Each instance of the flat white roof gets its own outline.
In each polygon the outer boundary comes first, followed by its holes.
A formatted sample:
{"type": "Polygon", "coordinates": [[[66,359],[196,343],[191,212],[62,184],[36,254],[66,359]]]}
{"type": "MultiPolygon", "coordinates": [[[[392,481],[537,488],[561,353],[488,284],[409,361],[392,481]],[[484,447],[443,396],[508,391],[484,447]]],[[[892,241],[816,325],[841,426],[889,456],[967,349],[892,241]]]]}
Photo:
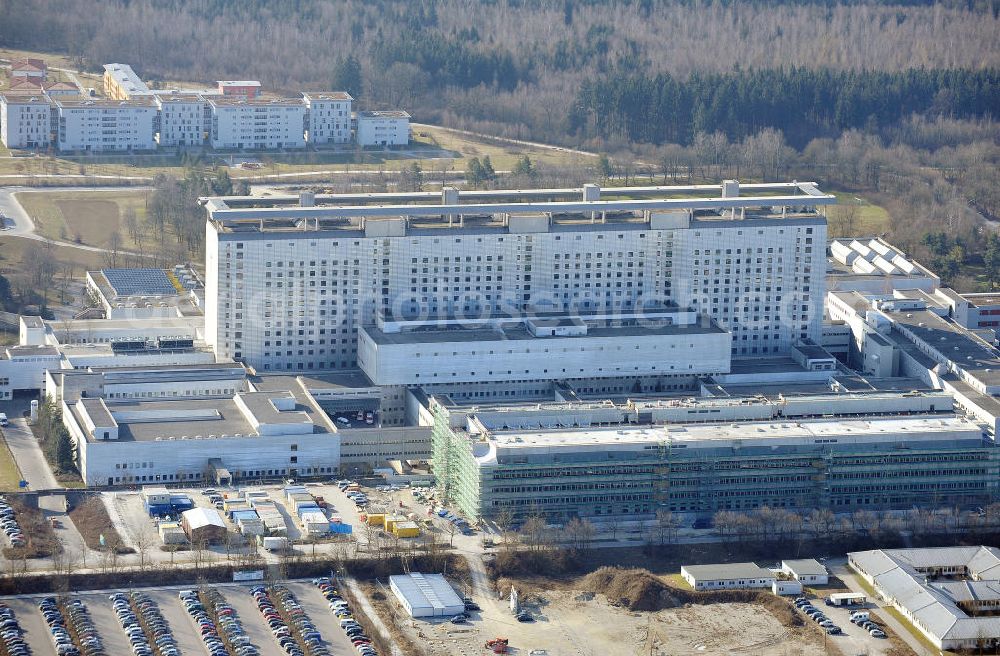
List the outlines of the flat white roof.
{"type": "Polygon", "coordinates": [[[956,431],[981,432],[980,425],[961,417],[930,418],[884,418],[777,422],[773,421],[712,424],[677,424],[626,428],[610,427],[553,429],[553,430],[493,432],[491,437],[498,445],[510,448],[539,446],[580,445],[608,445],[625,442],[644,443],[655,441],[682,442],[712,442],[754,439],[827,439],[862,438],[883,436],[893,438],[903,436],[910,438],[946,435],[956,431]]]}
{"type": "Polygon", "coordinates": [[[777,578],[774,573],[751,562],[742,562],[740,563],[729,563],[698,565],[686,565],[681,568],[698,581],[721,580],[756,578],[777,578]]]}
{"type": "Polygon", "coordinates": [[[796,560],[783,560],[782,565],[783,569],[787,569],[792,572],[795,576],[821,576],[828,575],[828,570],[823,564],[814,559],[800,559],[796,560]]]}
{"type": "Polygon", "coordinates": [[[225,528],[225,523],[217,510],[198,507],[182,513],[182,518],[187,521],[188,525],[191,529],[199,528],[210,525],[225,528]]]}
{"type": "Polygon", "coordinates": [[[412,573],[407,574],[390,576],[390,585],[398,596],[402,596],[414,615],[417,616],[420,609],[431,609],[431,612],[424,612],[423,615],[447,615],[464,611],[464,603],[442,574],[430,574],[412,573]]]}

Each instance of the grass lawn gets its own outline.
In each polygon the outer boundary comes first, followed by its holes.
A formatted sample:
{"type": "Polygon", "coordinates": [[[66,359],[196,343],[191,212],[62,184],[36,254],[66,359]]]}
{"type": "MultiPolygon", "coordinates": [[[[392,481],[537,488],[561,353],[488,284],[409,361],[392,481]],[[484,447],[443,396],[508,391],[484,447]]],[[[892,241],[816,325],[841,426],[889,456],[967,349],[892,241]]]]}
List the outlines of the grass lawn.
{"type": "Polygon", "coordinates": [[[134,247],[123,221],[125,210],[131,206],[140,222],[144,224],[146,211],[145,207],[147,192],[123,189],[111,191],[49,192],[41,191],[21,192],[16,197],[36,224],[36,232],[50,238],[65,241],[76,241],[90,246],[107,247],[114,232],[120,232],[125,249],[134,247]]]}
{"type": "Polygon", "coordinates": [[[21,479],[21,474],[11,453],[4,438],[0,442],[0,491],[18,491],[18,484],[21,479]]]}
{"type": "MultiPolygon", "coordinates": [[[[42,248],[43,243],[22,237],[0,236],[0,269],[6,274],[17,274],[24,271],[24,258],[27,250],[29,257],[31,247],[42,248]]],[[[67,246],[55,246],[55,256],[57,260],[74,269],[74,276],[82,276],[86,270],[102,268],[106,262],[102,253],[87,251],[67,246]]]]}
{"type": "Polygon", "coordinates": [[[861,236],[876,235],[889,230],[889,214],[883,207],[872,204],[863,197],[851,192],[833,192],[838,199],[838,205],[828,208],[828,214],[831,236],[861,236]],[[854,226],[852,230],[849,225],[852,213],[854,226]]]}
{"type": "Polygon", "coordinates": [[[680,573],[661,575],[659,578],[669,585],[676,588],[688,590],[693,590],[692,586],[686,581],[680,573]]]}
{"type": "Polygon", "coordinates": [[[456,153],[461,156],[461,160],[455,162],[455,170],[463,172],[468,158],[489,156],[495,170],[510,170],[522,155],[528,155],[534,164],[564,167],[576,164],[583,165],[594,165],[595,159],[567,151],[516,144],[510,144],[489,139],[483,139],[435,126],[420,125],[413,127],[414,143],[428,143],[456,153]]]}
{"type": "Polygon", "coordinates": [[[0,48],[0,58],[8,60],[23,58],[40,58],[45,60],[46,64],[50,67],[67,68],[72,70],[76,70],[75,64],[68,56],[60,54],[44,53],[6,48],[0,48]]]}

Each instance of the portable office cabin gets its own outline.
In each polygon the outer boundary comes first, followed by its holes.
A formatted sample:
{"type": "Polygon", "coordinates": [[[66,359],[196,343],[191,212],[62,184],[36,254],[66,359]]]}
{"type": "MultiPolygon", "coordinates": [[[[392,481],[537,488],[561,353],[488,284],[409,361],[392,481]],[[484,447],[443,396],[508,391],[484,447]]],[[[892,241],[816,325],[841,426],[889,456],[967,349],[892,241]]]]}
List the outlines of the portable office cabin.
{"type": "Polygon", "coordinates": [[[781,563],[781,572],[790,576],[804,584],[821,585],[827,585],[829,576],[827,568],[821,563],[814,559],[801,559],[799,560],[783,560],[781,563]]]}
{"type": "Polygon", "coordinates": [[[803,587],[801,582],[793,580],[775,580],[772,584],[772,593],[779,596],[798,595],[802,593],[803,587]]]}

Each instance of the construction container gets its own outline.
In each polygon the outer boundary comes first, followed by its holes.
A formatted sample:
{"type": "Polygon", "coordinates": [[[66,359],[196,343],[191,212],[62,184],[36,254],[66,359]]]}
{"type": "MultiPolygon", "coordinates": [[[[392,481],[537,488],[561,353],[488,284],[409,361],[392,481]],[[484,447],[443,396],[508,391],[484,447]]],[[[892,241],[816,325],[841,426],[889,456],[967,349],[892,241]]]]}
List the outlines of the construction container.
{"type": "Polygon", "coordinates": [[[383,526],[384,530],[388,532],[394,532],[394,527],[396,523],[408,521],[405,517],[400,516],[396,515],[386,515],[384,519],[383,526]]]}
{"type": "Polygon", "coordinates": [[[254,536],[262,536],[266,533],[266,529],[262,521],[258,519],[247,519],[245,520],[241,520],[238,524],[238,529],[243,535],[254,536]]]}
{"type": "Polygon", "coordinates": [[[142,487],[142,496],[145,503],[150,506],[168,505],[170,502],[170,491],[165,487],[159,486],[155,487],[149,486],[142,487]]]}
{"type": "Polygon", "coordinates": [[[366,522],[370,525],[383,526],[385,521],[385,515],[380,513],[375,514],[369,513],[366,517],[366,522]]]}
{"type": "Polygon", "coordinates": [[[403,538],[414,538],[420,536],[420,530],[417,524],[412,521],[407,520],[405,521],[396,521],[393,525],[392,532],[396,537],[403,538]]]}
{"type": "Polygon", "coordinates": [[[322,514],[322,510],[314,503],[310,505],[303,505],[298,507],[296,511],[296,515],[301,519],[304,514],[311,513],[318,513],[322,514]]]}
{"type": "Polygon", "coordinates": [[[237,510],[231,513],[231,519],[235,522],[239,523],[240,521],[251,520],[259,520],[259,515],[254,509],[242,509],[241,510],[237,510]]]}
{"type": "Polygon", "coordinates": [[[264,549],[270,551],[277,551],[287,549],[288,545],[288,540],[284,537],[278,537],[270,536],[268,537],[263,537],[261,542],[264,549]]]}
{"type": "Polygon", "coordinates": [[[277,502],[271,498],[266,496],[264,497],[247,497],[247,503],[252,507],[264,506],[277,507],[277,502]]]}
{"type": "Polygon", "coordinates": [[[223,500],[223,509],[227,512],[234,508],[249,508],[250,504],[246,500],[242,498],[228,498],[223,500]]]}
{"type": "Polygon", "coordinates": [[[248,500],[255,498],[267,498],[269,494],[265,491],[261,490],[245,490],[245,496],[248,500]]]}
{"type": "Polygon", "coordinates": [[[175,522],[164,522],[159,524],[158,531],[161,539],[165,545],[178,545],[187,543],[188,539],[179,523],[175,522]]]}
{"type": "Polygon", "coordinates": [[[330,524],[326,517],[321,513],[307,513],[302,516],[302,525],[306,532],[311,535],[315,535],[326,534],[330,532],[330,524]]]}
{"type": "Polygon", "coordinates": [[[307,508],[314,509],[318,509],[319,507],[313,499],[310,497],[307,499],[297,499],[292,502],[291,506],[294,512],[300,513],[302,509],[307,508]]]}

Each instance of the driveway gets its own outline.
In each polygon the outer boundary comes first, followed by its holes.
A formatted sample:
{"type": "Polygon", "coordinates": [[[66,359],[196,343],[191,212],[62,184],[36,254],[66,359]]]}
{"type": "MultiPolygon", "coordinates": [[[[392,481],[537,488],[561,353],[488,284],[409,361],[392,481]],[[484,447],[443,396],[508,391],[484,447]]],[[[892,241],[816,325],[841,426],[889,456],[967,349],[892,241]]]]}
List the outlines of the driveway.
{"type": "Polygon", "coordinates": [[[61,487],[57,481],[46,461],[38,442],[28,426],[26,420],[20,417],[10,419],[9,425],[3,431],[8,445],[17,464],[21,471],[23,479],[27,481],[30,489],[35,490],[52,489],[61,487]]]}

